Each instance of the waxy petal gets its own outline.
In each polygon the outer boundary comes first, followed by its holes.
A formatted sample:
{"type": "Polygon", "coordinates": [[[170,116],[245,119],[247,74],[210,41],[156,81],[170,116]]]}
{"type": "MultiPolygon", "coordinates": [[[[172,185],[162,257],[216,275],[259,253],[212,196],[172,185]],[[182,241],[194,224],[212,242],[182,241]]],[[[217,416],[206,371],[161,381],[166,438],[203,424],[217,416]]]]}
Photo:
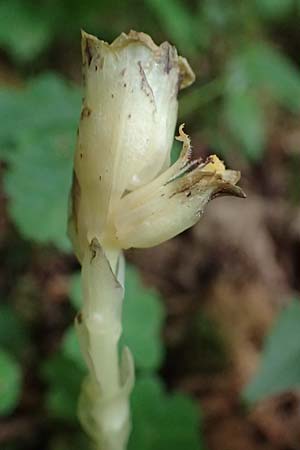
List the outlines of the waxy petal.
{"type": "Polygon", "coordinates": [[[211,156],[203,163],[196,161],[190,161],[190,142],[188,136],[184,134],[181,126],[179,139],[183,141],[183,149],[180,157],[176,163],[151,183],[125,196],[120,202],[115,215],[115,224],[117,239],[122,248],[139,247],[151,247],[173,237],[196,223],[202,214],[207,203],[212,199],[222,195],[234,195],[240,197],[246,196],[236,184],[241,176],[239,172],[225,169],[224,164],[215,156],[211,156]]]}
{"type": "Polygon", "coordinates": [[[77,253],[83,254],[82,249],[91,238],[96,237],[101,241],[101,234],[104,228],[110,226],[111,215],[122,195],[150,182],[164,169],[169,165],[170,155],[177,115],[177,94],[179,89],[187,86],[193,82],[194,75],[186,60],[178,55],[176,49],[167,42],[157,46],[148,35],[132,31],[127,35],[123,33],[110,45],[84,32],[82,36],[82,45],[84,84],[84,96],[80,122],[74,166],[75,170],[73,188],[73,203],[77,202],[73,212],[72,235],[74,240],[79,238],[80,244],[76,243],[77,253]]]}

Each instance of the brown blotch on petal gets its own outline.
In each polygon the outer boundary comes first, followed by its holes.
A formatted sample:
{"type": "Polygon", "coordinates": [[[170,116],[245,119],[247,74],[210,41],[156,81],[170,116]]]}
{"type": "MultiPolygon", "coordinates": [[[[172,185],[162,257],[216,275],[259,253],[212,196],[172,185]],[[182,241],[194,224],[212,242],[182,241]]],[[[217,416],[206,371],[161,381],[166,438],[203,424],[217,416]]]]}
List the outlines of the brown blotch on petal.
{"type": "Polygon", "coordinates": [[[97,54],[97,45],[99,41],[96,37],[87,33],[82,30],[81,32],[82,38],[82,59],[83,65],[88,65],[89,67],[95,54],[97,54]]]}
{"type": "Polygon", "coordinates": [[[138,61],[138,65],[141,78],[141,89],[145,94],[146,96],[150,98],[150,102],[154,104],[155,110],[156,110],[155,98],[154,97],[153,91],[148,81],[144,70],[142,65],[141,61],[138,61]]]}
{"type": "Polygon", "coordinates": [[[165,73],[169,74],[172,68],[178,65],[178,57],[176,49],[171,45],[167,42],[163,42],[165,43],[161,44],[161,49],[163,50],[164,70],[165,73]]]}
{"type": "Polygon", "coordinates": [[[88,38],[85,42],[85,50],[86,60],[89,66],[91,63],[93,54],[92,56],[92,49],[89,41],[88,38]]]}
{"type": "Polygon", "coordinates": [[[102,250],[99,242],[98,241],[96,237],[94,237],[91,242],[89,248],[90,246],[90,251],[91,255],[90,262],[92,262],[97,255],[97,252],[102,250]]]}
{"type": "Polygon", "coordinates": [[[104,64],[104,57],[99,55],[99,54],[96,53],[94,57],[94,65],[95,71],[101,70],[103,68],[104,64]]]}
{"type": "Polygon", "coordinates": [[[182,193],[187,191],[191,191],[199,185],[197,184],[203,182],[203,189],[215,182],[216,176],[214,173],[208,173],[202,172],[199,170],[194,170],[192,171],[187,173],[181,178],[177,180],[177,185],[175,194],[176,193],[182,193]]]}
{"type": "Polygon", "coordinates": [[[79,182],[75,171],[73,171],[72,185],[71,190],[71,202],[72,208],[71,210],[72,214],[72,218],[74,225],[75,231],[78,232],[78,206],[81,193],[81,190],[79,182]]]}
{"type": "Polygon", "coordinates": [[[81,120],[90,116],[92,112],[90,108],[86,106],[84,107],[83,108],[81,112],[81,120]]]}

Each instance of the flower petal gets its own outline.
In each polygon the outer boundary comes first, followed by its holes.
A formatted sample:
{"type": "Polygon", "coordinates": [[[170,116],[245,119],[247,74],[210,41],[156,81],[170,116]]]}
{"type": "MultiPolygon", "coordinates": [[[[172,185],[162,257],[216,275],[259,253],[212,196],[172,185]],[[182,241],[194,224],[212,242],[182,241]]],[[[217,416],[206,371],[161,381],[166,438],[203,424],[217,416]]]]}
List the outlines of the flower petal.
{"type": "Polygon", "coordinates": [[[179,139],[183,142],[183,149],[179,160],[164,173],[151,183],[127,195],[121,200],[115,215],[115,223],[117,239],[123,248],[136,247],[151,247],[169,239],[195,224],[199,219],[207,203],[212,199],[222,195],[234,195],[240,197],[246,196],[241,189],[235,185],[241,176],[238,171],[226,170],[222,162],[215,156],[211,156],[203,163],[196,161],[190,161],[190,142],[188,136],[184,134],[181,126],[179,139]]]}
{"type": "Polygon", "coordinates": [[[157,46],[148,35],[132,31],[127,35],[123,33],[110,45],[86,33],[82,33],[82,46],[84,81],[85,87],[74,166],[77,191],[77,214],[73,221],[73,237],[79,234],[80,245],[77,253],[82,255],[80,248],[86,246],[87,235],[101,239],[101,234],[105,228],[109,227],[111,215],[124,192],[133,190],[151,181],[169,165],[170,153],[177,116],[177,97],[178,89],[188,86],[194,79],[194,75],[186,60],[178,56],[176,49],[167,42],[157,46]]]}

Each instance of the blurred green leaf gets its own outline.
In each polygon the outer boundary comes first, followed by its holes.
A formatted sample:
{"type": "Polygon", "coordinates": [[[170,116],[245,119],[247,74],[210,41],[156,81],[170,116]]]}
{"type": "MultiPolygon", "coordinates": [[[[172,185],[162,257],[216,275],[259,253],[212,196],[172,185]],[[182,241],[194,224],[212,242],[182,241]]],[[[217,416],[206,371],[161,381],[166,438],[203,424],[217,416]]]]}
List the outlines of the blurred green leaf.
{"type": "Polygon", "coordinates": [[[182,120],[188,115],[194,114],[202,108],[206,108],[206,105],[214,100],[223,94],[224,90],[224,82],[221,78],[217,78],[203,85],[189,90],[188,93],[182,95],[179,100],[179,119],[182,120]]]}
{"type": "Polygon", "coordinates": [[[147,5],[154,11],[169,35],[179,49],[185,50],[185,53],[196,53],[196,41],[195,36],[196,26],[193,15],[189,11],[186,4],[181,2],[180,0],[166,0],[162,1],[158,0],[146,0],[147,5]]]}
{"type": "Polygon", "coordinates": [[[292,63],[292,62],[278,51],[267,44],[262,42],[258,42],[241,48],[239,53],[232,59],[228,62],[227,71],[227,87],[229,95],[235,91],[245,91],[250,88],[263,89],[271,94],[273,99],[293,112],[299,112],[300,108],[300,72],[292,63]]]}
{"type": "Polygon", "coordinates": [[[174,140],[171,151],[171,164],[174,164],[177,160],[179,157],[181,150],[182,146],[181,143],[175,140],[174,140]]]}
{"type": "Polygon", "coordinates": [[[81,309],[82,303],[81,280],[81,276],[80,273],[74,273],[70,278],[69,291],[69,295],[71,302],[73,306],[77,311],[81,309]]]}
{"type": "Polygon", "coordinates": [[[264,84],[270,91],[276,100],[294,112],[299,112],[300,108],[300,104],[299,100],[300,94],[300,71],[284,56],[270,46],[261,44],[260,45],[252,48],[249,52],[248,59],[251,66],[253,79],[258,83],[264,84]]]}
{"type": "Polygon", "coordinates": [[[251,403],[255,402],[267,396],[278,393],[285,390],[299,388],[300,384],[300,305],[299,300],[295,300],[280,313],[277,322],[266,339],[260,367],[257,374],[243,392],[243,396],[245,400],[251,403]]]}
{"type": "Polygon", "coordinates": [[[42,370],[42,377],[48,385],[48,390],[46,394],[46,406],[49,414],[55,418],[72,422],[77,422],[77,404],[81,385],[85,372],[79,365],[61,353],[58,353],[43,363],[42,370]]]}
{"type": "Polygon", "coordinates": [[[10,414],[14,410],[18,403],[20,398],[21,391],[22,377],[21,368],[16,360],[7,352],[0,348],[0,415],[5,415],[10,414]]]}
{"type": "Polygon", "coordinates": [[[4,304],[0,306],[0,346],[11,352],[15,355],[19,356],[23,350],[27,348],[28,344],[28,331],[24,323],[11,306],[4,304]]]}
{"type": "Polygon", "coordinates": [[[227,124],[235,139],[240,143],[242,151],[246,153],[248,157],[254,160],[260,157],[264,149],[265,137],[265,124],[262,107],[260,105],[257,99],[253,94],[246,92],[233,92],[225,98],[224,109],[225,119],[227,124]]]}
{"type": "MultiPolygon", "coordinates": [[[[67,211],[68,207],[68,194],[71,182],[72,160],[75,143],[75,131],[80,102],[78,92],[66,85],[61,79],[48,75],[37,79],[29,84],[26,90],[18,93],[12,92],[11,103],[8,116],[2,109],[0,116],[4,117],[6,136],[2,136],[2,143],[9,141],[11,146],[11,151],[5,153],[9,166],[4,177],[4,185],[9,198],[9,212],[23,236],[41,243],[53,243],[64,250],[68,250],[70,245],[66,236],[67,211]]],[[[7,93],[4,93],[7,105],[8,101],[7,93]]]]}
{"type": "MultiPolygon", "coordinates": [[[[14,143],[17,139],[16,135],[18,132],[18,128],[16,129],[16,124],[20,125],[19,119],[23,116],[28,120],[28,113],[26,115],[25,104],[22,105],[22,101],[20,93],[18,90],[8,89],[3,89],[3,87],[0,91],[0,117],[3,125],[0,129],[0,159],[6,159],[9,155],[10,145],[14,143]]],[[[22,123],[21,126],[22,129],[22,123]]]]}
{"type": "Polygon", "coordinates": [[[212,34],[213,34],[217,31],[222,30],[226,33],[226,26],[236,18],[236,16],[240,14],[239,6],[234,2],[228,1],[226,4],[226,8],[224,8],[224,4],[223,0],[202,0],[199,4],[204,22],[211,27],[213,27],[212,34]]]}
{"type": "Polygon", "coordinates": [[[280,19],[284,16],[290,12],[294,4],[294,0],[255,0],[255,6],[257,10],[264,18],[269,19],[280,19]]]}
{"type": "Polygon", "coordinates": [[[67,330],[64,335],[62,342],[62,346],[61,348],[64,355],[69,358],[85,371],[86,365],[81,354],[78,339],[76,333],[75,328],[72,324],[67,330]]]}
{"type": "Polygon", "coordinates": [[[266,133],[266,122],[263,111],[265,94],[269,94],[272,99],[293,112],[300,111],[300,73],[291,62],[268,44],[259,42],[242,46],[237,54],[228,61],[225,79],[225,96],[224,111],[226,122],[233,136],[241,145],[241,149],[251,158],[255,160],[261,155],[265,143],[266,133]]]}
{"type": "Polygon", "coordinates": [[[204,448],[200,439],[199,426],[199,413],[195,404],[188,398],[181,394],[167,394],[158,379],[154,377],[146,377],[138,380],[133,393],[132,400],[133,428],[129,443],[129,450],[165,450],[169,448],[173,450],[180,450],[184,449],[195,450],[199,450],[204,448]]]}
{"type": "Polygon", "coordinates": [[[45,73],[29,81],[24,89],[20,89],[4,88],[0,89],[0,116],[2,125],[0,131],[0,148],[4,143],[8,142],[16,146],[23,137],[24,133],[32,134],[37,132],[46,133],[50,135],[60,130],[69,129],[75,134],[76,125],[79,117],[80,107],[80,95],[79,90],[66,83],[63,79],[56,75],[49,73],[45,73]]]}
{"type": "Polygon", "coordinates": [[[31,61],[38,56],[45,47],[47,47],[52,36],[51,29],[51,15],[43,13],[43,7],[38,7],[29,0],[25,2],[21,0],[2,0],[0,3],[0,15],[1,19],[0,36],[0,44],[8,50],[13,58],[18,62],[27,62],[31,61]]]}
{"type": "Polygon", "coordinates": [[[134,267],[127,264],[126,268],[125,289],[125,294],[123,312],[124,341],[132,351],[137,368],[154,370],[158,368],[161,362],[163,354],[163,349],[160,336],[164,314],[163,308],[161,300],[156,292],[144,286],[137,271],[134,267]]]}
{"type": "Polygon", "coordinates": [[[10,157],[10,166],[4,177],[4,186],[9,198],[8,210],[11,217],[24,237],[42,243],[54,243],[63,250],[68,250],[70,245],[66,236],[67,211],[68,207],[68,194],[71,182],[72,158],[73,148],[75,144],[72,131],[67,130],[49,134],[27,134],[22,141],[15,157],[10,157]]]}

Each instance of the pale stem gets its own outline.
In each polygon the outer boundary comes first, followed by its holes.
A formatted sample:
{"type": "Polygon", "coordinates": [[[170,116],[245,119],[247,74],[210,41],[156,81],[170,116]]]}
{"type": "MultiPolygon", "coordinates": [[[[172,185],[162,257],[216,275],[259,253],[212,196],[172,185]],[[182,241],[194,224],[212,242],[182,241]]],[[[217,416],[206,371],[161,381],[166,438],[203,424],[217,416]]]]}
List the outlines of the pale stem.
{"type": "Polygon", "coordinates": [[[125,450],[131,426],[130,419],[129,397],[133,384],[133,362],[128,348],[123,350],[122,360],[120,365],[118,344],[122,329],[121,320],[121,315],[124,290],[123,286],[124,264],[120,250],[112,248],[104,250],[95,238],[91,244],[84,257],[82,268],[83,296],[83,308],[76,321],[76,327],[82,351],[89,369],[89,374],[83,385],[81,397],[79,404],[79,416],[83,427],[92,439],[98,450],[125,450]]]}

